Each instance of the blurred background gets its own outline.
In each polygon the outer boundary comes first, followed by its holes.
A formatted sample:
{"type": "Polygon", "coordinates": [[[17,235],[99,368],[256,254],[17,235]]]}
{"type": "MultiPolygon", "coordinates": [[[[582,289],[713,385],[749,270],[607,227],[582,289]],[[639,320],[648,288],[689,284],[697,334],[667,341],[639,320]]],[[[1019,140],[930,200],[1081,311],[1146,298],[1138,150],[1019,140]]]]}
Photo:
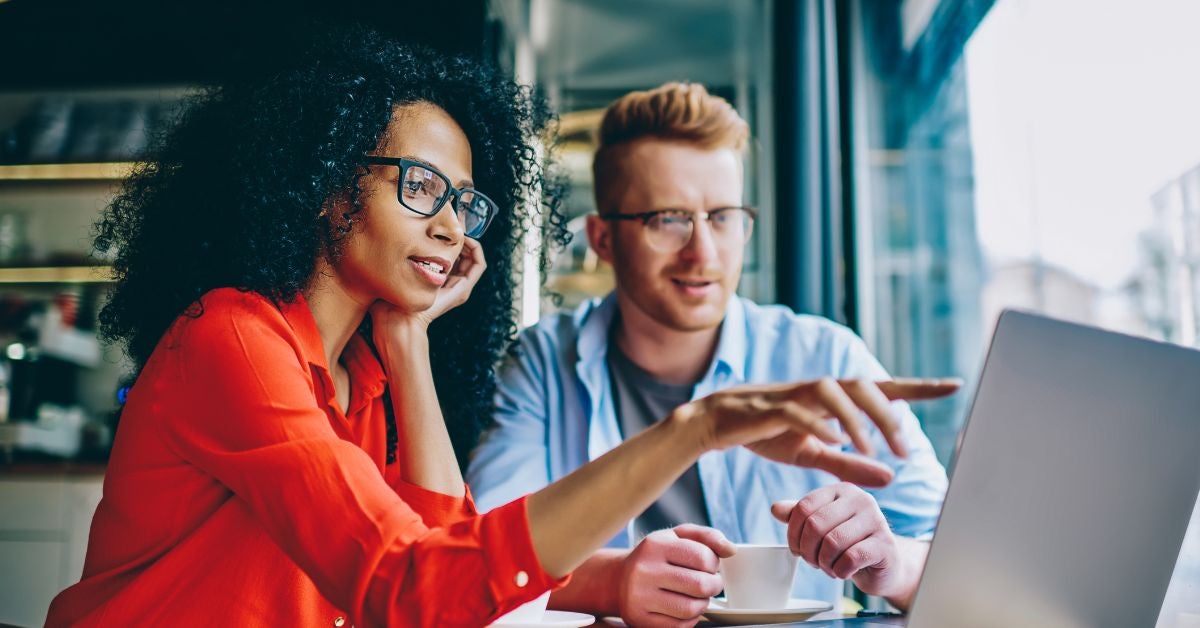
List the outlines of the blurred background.
{"type": "MultiPolygon", "coordinates": [[[[556,150],[571,179],[570,213],[575,232],[593,209],[590,175],[593,134],[603,108],[619,95],[672,80],[699,81],[734,104],[753,129],[747,168],[747,201],[761,211],[740,291],[750,298],[827,316],[856,330],[890,371],[909,376],[963,376],[969,390],[950,400],[916,408],[942,462],[949,464],[994,322],[1004,307],[1015,307],[1195,347],[1200,323],[1200,84],[1192,78],[1200,50],[1200,3],[1184,0],[509,0],[268,3],[10,0],[0,7],[0,387],[0,621],[38,625],[53,594],[77,579],[127,366],[118,352],[95,341],[95,316],[108,288],[105,258],[90,253],[90,226],[152,134],[176,117],[187,94],[248,64],[286,53],[316,23],[363,21],[408,40],[493,61],[546,94],[562,117],[556,150]]],[[[535,270],[541,244],[535,234],[526,244],[522,320],[608,292],[612,277],[580,238],[554,256],[545,291],[535,270]]],[[[1194,517],[1159,626],[1200,620],[1200,525],[1194,517]]]]}

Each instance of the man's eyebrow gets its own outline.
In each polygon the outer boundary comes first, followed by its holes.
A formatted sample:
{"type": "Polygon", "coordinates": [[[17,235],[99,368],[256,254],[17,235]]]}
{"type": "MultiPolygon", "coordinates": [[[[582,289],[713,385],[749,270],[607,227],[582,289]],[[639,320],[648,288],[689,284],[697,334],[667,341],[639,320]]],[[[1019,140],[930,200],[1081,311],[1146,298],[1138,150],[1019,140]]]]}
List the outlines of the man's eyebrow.
{"type": "MultiPolygon", "coordinates": [[[[408,160],[419,163],[439,172],[442,172],[440,168],[426,160],[414,155],[402,155],[401,157],[408,160]]],[[[473,181],[469,179],[463,179],[454,184],[458,188],[474,187],[473,181]]]]}

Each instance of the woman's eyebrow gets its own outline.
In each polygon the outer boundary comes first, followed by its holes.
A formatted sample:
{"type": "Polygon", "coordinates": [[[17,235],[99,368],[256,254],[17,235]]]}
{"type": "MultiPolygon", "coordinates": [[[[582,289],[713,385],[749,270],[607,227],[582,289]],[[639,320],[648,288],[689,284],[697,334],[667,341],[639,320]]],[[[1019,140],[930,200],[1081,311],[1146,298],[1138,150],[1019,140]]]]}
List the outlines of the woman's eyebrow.
{"type": "MultiPolygon", "coordinates": [[[[401,155],[402,158],[419,163],[439,172],[443,172],[442,169],[426,160],[414,155],[401,155]]],[[[458,188],[473,188],[474,186],[473,181],[469,179],[462,179],[453,184],[458,188]]]]}

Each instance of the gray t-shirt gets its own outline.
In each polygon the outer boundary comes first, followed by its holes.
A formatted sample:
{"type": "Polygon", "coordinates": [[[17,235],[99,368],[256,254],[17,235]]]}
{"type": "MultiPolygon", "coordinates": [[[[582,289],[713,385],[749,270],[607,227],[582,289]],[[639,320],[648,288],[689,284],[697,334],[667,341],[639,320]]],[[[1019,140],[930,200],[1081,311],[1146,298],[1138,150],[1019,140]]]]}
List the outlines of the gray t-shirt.
{"type": "MultiPolygon", "coordinates": [[[[612,339],[607,354],[607,364],[610,375],[617,419],[624,438],[630,438],[667,416],[676,408],[691,400],[695,384],[683,385],[668,384],[658,381],[630,360],[612,339]]],[[[710,525],[699,476],[698,466],[694,464],[653,504],[634,520],[634,541],[655,530],[669,528],[682,523],[710,525]]]]}

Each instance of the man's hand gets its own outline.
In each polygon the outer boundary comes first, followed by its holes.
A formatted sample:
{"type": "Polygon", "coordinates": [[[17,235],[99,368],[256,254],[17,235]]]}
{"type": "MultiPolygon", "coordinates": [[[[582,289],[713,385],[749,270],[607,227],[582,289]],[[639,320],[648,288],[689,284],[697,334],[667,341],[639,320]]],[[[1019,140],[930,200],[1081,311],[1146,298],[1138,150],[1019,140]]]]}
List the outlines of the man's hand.
{"type": "Polygon", "coordinates": [[[894,536],[873,497],[853,484],[840,483],[813,491],[799,501],[781,501],[772,505],[772,513],[778,519],[788,524],[787,539],[792,552],[833,578],[850,579],[865,593],[886,597],[898,607],[907,607],[915,590],[927,550],[927,544],[894,536]]]}
{"type": "Polygon", "coordinates": [[[690,627],[695,625],[713,597],[723,589],[723,582],[718,572],[719,558],[731,556],[735,547],[718,530],[685,523],[670,530],[657,531],[645,537],[624,561],[619,600],[620,615],[630,626],[673,627],[690,627]]]}

